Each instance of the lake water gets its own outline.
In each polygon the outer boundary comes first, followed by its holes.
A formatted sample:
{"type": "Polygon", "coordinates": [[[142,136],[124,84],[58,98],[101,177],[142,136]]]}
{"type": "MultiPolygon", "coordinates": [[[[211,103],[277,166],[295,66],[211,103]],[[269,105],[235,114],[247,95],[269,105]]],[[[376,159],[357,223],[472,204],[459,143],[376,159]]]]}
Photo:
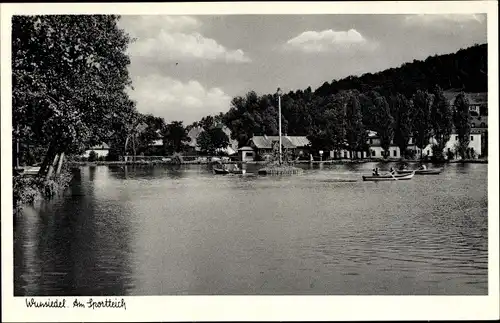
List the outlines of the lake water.
{"type": "Polygon", "coordinates": [[[205,164],[176,167],[85,167],[76,172],[75,179],[64,195],[34,208],[26,208],[18,219],[14,234],[15,295],[216,295],[284,295],[288,294],[345,295],[442,295],[487,294],[487,215],[487,164],[451,164],[438,176],[415,176],[411,181],[363,182],[360,177],[378,165],[383,171],[394,165],[368,163],[352,165],[304,165],[305,171],[302,175],[290,177],[228,176],[213,175],[205,164]]]}

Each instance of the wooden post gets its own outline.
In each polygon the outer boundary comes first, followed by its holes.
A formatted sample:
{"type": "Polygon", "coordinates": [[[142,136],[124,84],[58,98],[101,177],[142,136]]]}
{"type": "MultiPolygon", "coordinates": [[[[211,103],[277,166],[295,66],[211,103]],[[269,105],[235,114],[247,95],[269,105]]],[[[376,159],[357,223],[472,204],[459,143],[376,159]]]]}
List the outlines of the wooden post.
{"type": "Polygon", "coordinates": [[[53,156],[52,158],[55,149],[55,145],[52,141],[49,145],[47,152],[44,158],[38,174],[39,176],[43,176],[45,174],[49,167],[51,159],[53,159],[53,156]]]}
{"type": "Polygon", "coordinates": [[[64,158],[64,153],[63,151],[60,155],[56,171],[56,176],[60,176],[59,175],[61,171],[62,166],[64,158]]]}
{"type": "Polygon", "coordinates": [[[46,180],[48,180],[52,175],[54,171],[55,166],[56,166],[59,159],[59,154],[56,154],[53,161],[49,166],[49,168],[45,177],[46,180]]]}

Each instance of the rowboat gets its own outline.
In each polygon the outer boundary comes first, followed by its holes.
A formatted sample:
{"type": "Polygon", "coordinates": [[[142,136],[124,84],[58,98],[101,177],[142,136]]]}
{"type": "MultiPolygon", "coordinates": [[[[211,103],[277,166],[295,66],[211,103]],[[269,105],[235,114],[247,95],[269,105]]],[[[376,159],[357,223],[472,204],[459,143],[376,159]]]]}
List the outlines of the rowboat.
{"type": "Polygon", "coordinates": [[[215,168],[214,166],[213,170],[214,174],[216,174],[225,175],[230,173],[229,170],[220,168],[215,168]]]}
{"type": "Polygon", "coordinates": [[[389,175],[369,176],[362,176],[364,182],[365,181],[384,181],[403,180],[410,180],[416,174],[413,172],[410,174],[400,174],[393,175],[389,174],[389,175]]]}
{"type": "Polygon", "coordinates": [[[416,175],[437,175],[441,173],[442,171],[441,167],[436,169],[430,169],[420,170],[422,169],[416,170],[397,170],[397,173],[400,174],[410,174],[414,171],[416,175]]]}
{"type": "Polygon", "coordinates": [[[213,167],[213,170],[214,174],[225,175],[230,174],[243,175],[247,172],[246,171],[245,169],[231,169],[223,168],[213,167]]]}

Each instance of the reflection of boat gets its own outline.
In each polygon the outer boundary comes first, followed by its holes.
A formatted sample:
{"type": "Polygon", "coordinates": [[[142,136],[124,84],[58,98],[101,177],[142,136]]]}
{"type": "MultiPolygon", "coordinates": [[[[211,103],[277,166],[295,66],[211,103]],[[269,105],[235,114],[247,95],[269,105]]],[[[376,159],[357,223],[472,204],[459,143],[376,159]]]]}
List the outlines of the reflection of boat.
{"type": "Polygon", "coordinates": [[[441,167],[436,169],[427,169],[409,170],[397,170],[397,173],[400,174],[410,174],[414,171],[416,175],[436,175],[441,173],[442,171],[441,167]]]}
{"type": "Polygon", "coordinates": [[[383,181],[402,180],[409,180],[413,177],[415,173],[414,174],[413,170],[411,174],[405,174],[393,175],[389,174],[389,175],[369,176],[362,176],[364,182],[365,181],[383,181]]]}

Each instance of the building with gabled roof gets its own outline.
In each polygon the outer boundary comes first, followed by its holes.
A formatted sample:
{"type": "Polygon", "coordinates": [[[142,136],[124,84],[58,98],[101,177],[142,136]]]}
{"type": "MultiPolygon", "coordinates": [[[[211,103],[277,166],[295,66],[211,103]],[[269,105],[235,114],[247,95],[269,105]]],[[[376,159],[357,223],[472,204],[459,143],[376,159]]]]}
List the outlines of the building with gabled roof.
{"type": "MultiPolygon", "coordinates": [[[[274,148],[279,146],[279,136],[270,136],[264,135],[262,136],[253,136],[249,141],[247,146],[251,147],[255,153],[255,157],[262,156],[273,153],[274,148]]],[[[282,149],[285,150],[291,151],[292,155],[297,156],[302,156],[308,154],[310,150],[310,142],[306,136],[294,136],[282,135],[281,137],[282,141],[282,149]]]]}

